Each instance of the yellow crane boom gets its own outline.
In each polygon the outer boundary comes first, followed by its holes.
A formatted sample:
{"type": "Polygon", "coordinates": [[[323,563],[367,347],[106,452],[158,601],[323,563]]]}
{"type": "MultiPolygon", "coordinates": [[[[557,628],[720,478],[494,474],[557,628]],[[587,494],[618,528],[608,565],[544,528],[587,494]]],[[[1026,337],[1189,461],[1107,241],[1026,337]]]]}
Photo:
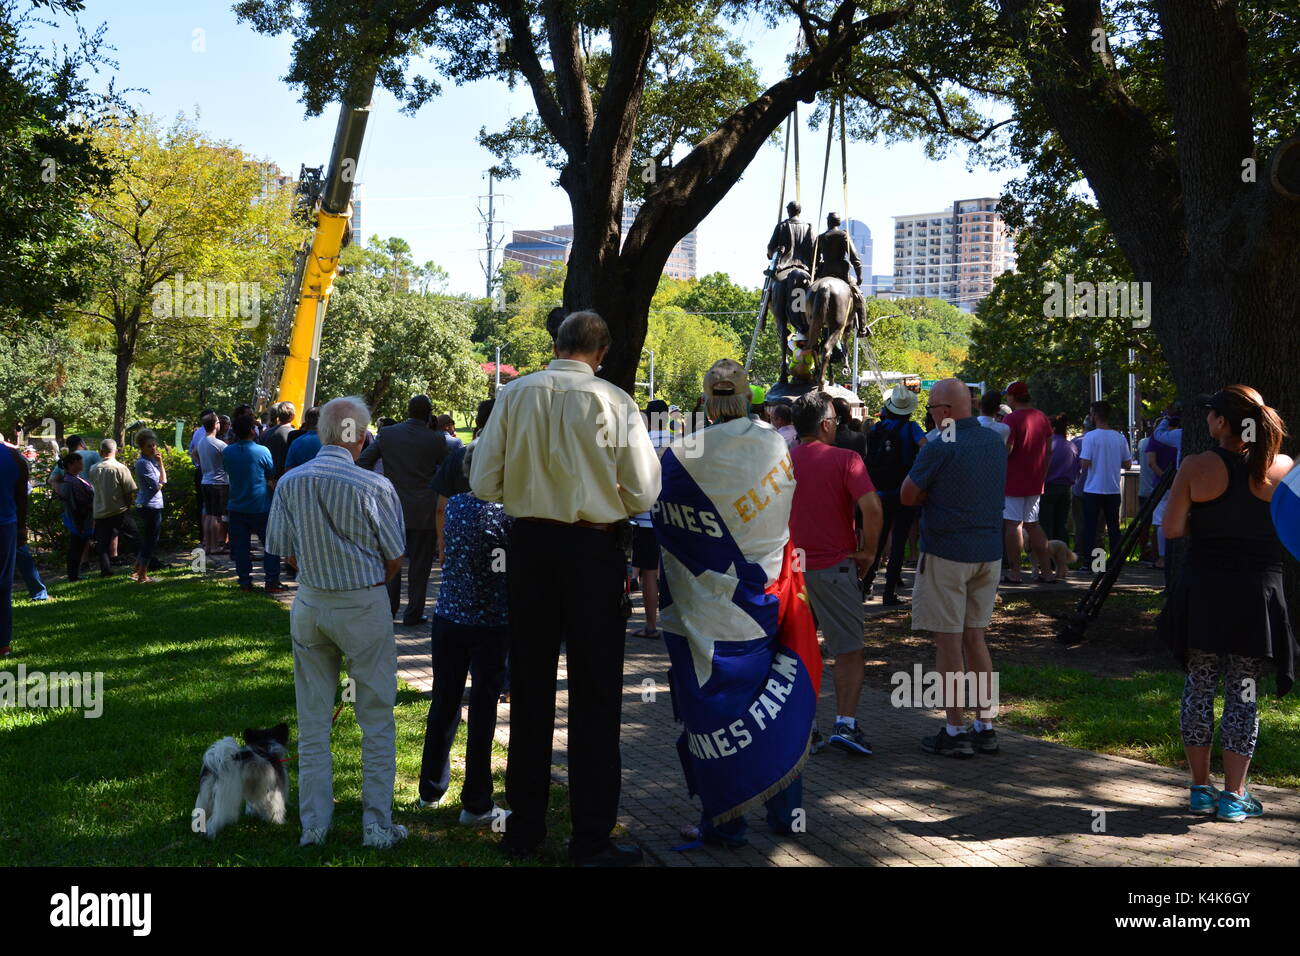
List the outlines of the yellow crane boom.
{"type": "Polygon", "coordinates": [[[351,94],[342,102],[328,169],[314,204],[311,242],[299,251],[292,285],[282,310],[283,319],[272,333],[258,386],[258,401],[268,399],[277,364],[281,362],[275,401],[292,403],[295,410],[294,425],[300,425],[304,410],[314,404],[321,337],[328,304],[339,269],[339,257],[350,236],[351,198],[369,115],[373,76],[355,85],[351,94]]]}

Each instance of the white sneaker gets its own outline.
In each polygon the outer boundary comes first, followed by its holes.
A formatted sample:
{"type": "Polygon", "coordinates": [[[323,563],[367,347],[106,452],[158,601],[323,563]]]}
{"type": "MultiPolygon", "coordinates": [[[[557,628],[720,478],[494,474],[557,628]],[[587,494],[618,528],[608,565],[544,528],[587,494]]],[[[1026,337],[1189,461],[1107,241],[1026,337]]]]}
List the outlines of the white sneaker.
{"type": "Polygon", "coordinates": [[[481,814],[473,814],[463,809],[460,813],[458,822],[463,825],[470,826],[479,826],[490,825],[500,813],[503,819],[509,815],[511,811],[507,810],[502,810],[494,804],[491,809],[481,814]]]}
{"type": "Polygon", "coordinates": [[[422,798],[417,798],[416,805],[418,809],[423,809],[433,807],[437,807],[440,803],[442,798],[440,796],[439,798],[431,801],[427,801],[422,798]]]}
{"type": "Polygon", "coordinates": [[[326,837],[327,830],[312,828],[307,828],[302,831],[302,835],[300,839],[300,847],[324,845],[326,837]]]}
{"type": "Polygon", "coordinates": [[[368,824],[364,829],[363,846],[384,849],[389,848],[408,837],[408,828],[398,824],[393,824],[386,829],[376,824],[368,824]]]}

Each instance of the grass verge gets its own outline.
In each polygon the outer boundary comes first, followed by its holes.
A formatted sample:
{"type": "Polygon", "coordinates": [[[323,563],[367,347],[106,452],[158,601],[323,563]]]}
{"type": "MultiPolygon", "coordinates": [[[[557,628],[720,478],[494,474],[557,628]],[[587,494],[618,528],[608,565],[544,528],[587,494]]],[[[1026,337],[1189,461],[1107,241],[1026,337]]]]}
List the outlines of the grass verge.
{"type": "MultiPolygon", "coordinates": [[[[452,787],[442,807],[418,811],[414,807],[427,704],[425,695],[402,684],[397,702],[397,784],[393,819],[411,828],[411,838],[387,852],[361,848],[360,732],[349,706],[340,713],[333,735],[336,812],[328,843],[323,848],[298,848],[296,765],[290,764],[290,815],[283,828],[246,818],[211,842],[190,830],[202,754],[217,738],[286,721],[297,738],[287,609],[266,595],[241,594],[234,585],[172,569],[156,585],[136,586],[123,575],[56,586],[48,603],[15,602],[15,654],[0,669],[12,672],[103,672],[103,715],[89,720],[80,709],[0,708],[0,859],[7,865],[221,866],[238,865],[502,865],[494,833],[457,824],[459,787],[463,779],[465,728],[462,724],[452,756],[452,787]]],[[[566,791],[558,785],[552,792],[551,840],[538,863],[562,862],[562,836],[569,831],[566,791]]],[[[503,790],[504,749],[493,753],[497,791],[503,790]]]]}

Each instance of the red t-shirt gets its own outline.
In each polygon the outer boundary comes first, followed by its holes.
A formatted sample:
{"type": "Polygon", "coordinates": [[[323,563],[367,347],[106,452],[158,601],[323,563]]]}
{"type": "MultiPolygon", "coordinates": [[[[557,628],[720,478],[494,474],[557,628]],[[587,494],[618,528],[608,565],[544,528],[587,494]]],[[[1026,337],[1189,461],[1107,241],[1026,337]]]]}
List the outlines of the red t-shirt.
{"type": "Polygon", "coordinates": [[[1009,451],[1005,489],[1005,495],[1009,497],[1022,497],[1042,494],[1049,460],[1048,452],[1051,444],[1052,428],[1048,417],[1038,409],[1027,408],[1014,411],[1003,420],[1010,428],[1010,434],[1007,442],[1009,451]]]}
{"type": "Polygon", "coordinates": [[[798,444],[790,452],[796,484],[790,521],[791,545],[804,551],[804,570],[818,570],[834,566],[858,549],[855,529],[855,507],[858,499],[875,490],[860,455],[850,449],[838,448],[818,441],[798,444]]]}

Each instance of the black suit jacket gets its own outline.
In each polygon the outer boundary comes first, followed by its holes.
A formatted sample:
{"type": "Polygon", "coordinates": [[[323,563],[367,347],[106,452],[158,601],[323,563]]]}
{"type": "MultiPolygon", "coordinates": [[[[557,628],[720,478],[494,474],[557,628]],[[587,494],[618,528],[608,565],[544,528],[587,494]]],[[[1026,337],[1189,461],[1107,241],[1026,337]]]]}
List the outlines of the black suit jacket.
{"type": "Polygon", "coordinates": [[[377,461],[383,460],[384,474],[396,489],[402,506],[406,528],[418,530],[432,530],[436,527],[435,520],[437,493],[430,487],[433,478],[448,451],[445,433],[431,428],[427,422],[414,419],[408,419],[379,430],[378,435],[360,455],[358,462],[362,467],[373,470],[377,461]]]}

